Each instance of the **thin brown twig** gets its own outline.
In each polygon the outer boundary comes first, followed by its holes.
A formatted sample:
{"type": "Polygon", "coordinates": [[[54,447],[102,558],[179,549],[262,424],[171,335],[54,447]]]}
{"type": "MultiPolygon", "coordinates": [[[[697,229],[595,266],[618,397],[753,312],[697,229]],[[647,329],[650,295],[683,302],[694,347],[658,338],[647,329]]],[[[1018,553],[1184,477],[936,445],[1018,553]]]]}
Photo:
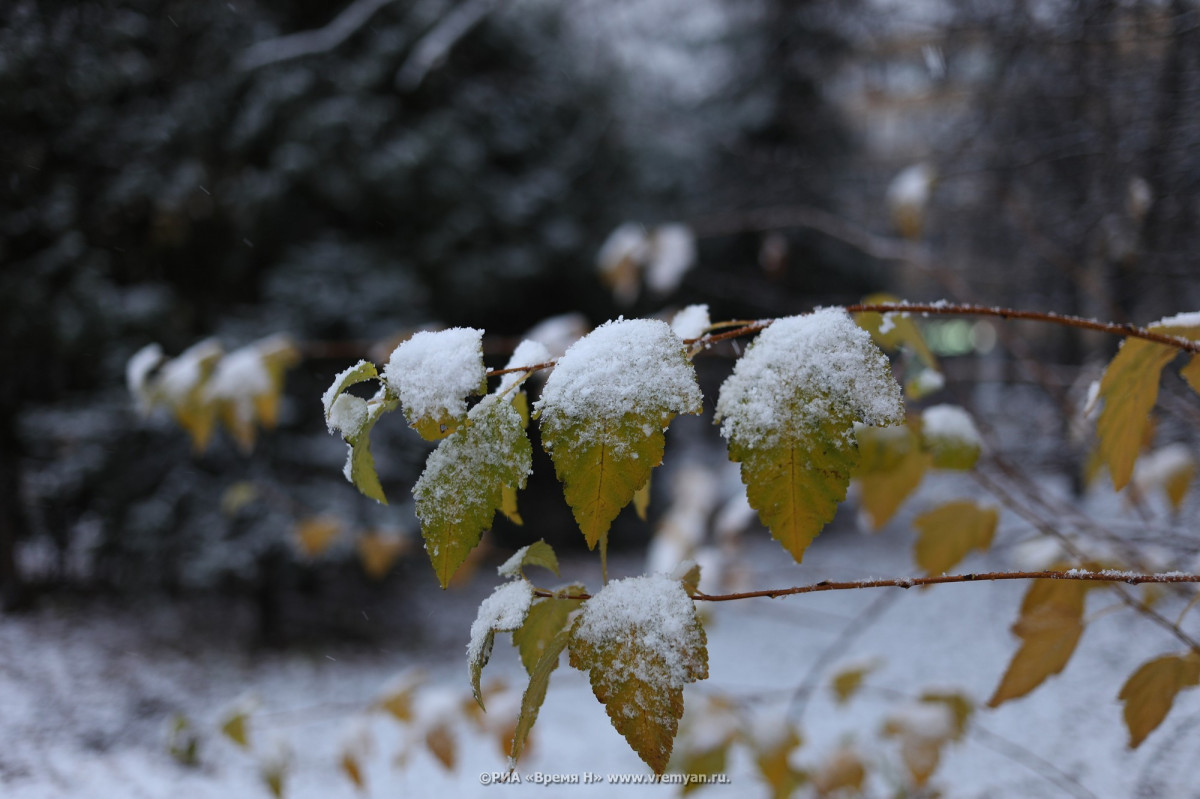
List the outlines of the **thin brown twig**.
{"type": "MultiPolygon", "coordinates": [[[[1140,573],[1109,569],[1101,570],[1071,569],[1057,570],[984,572],[948,575],[933,575],[922,577],[885,578],[849,581],[822,581],[809,585],[722,594],[705,594],[698,591],[691,596],[696,600],[714,602],[731,601],[755,598],[771,598],[839,590],[894,587],[907,589],[926,585],[1013,580],[1055,579],[1135,585],[1150,583],[1200,583],[1200,575],[1178,572],[1156,573],[1140,573]]],[[[534,596],[587,601],[593,596],[586,593],[564,595],[543,589],[534,589],[534,596]]],[[[1188,646],[1200,646],[1193,643],[1188,646]]]]}

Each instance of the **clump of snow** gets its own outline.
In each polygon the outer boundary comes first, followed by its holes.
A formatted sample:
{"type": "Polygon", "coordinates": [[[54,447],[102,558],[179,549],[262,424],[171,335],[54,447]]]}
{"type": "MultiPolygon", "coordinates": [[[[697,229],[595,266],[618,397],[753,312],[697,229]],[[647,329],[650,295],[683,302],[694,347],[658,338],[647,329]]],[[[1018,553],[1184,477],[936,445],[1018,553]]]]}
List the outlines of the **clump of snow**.
{"type": "Polygon", "coordinates": [[[470,631],[470,640],[467,647],[468,663],[474,664],[488,660],[492,643],[490,632],[516,630],[522,625],[528,613],[533,597],[533,588],[527,581],[519,579],[509,581],[499,586],[481,603],[470,631]]]}
{"type": "Polygon", "coordinates": [[[1177,314],[1170,317],[1166,317],[1151,325],[1150,328],[1165,327],[1190,328],[1200,328],[1200,311],[1194,311],[1177,314]]]}
{"type": "Polygon", "coordinates": [[[138,350],[128,361],[126,367],[126,380],[128,389],[137,402],[139,410],[144,413],[150,410],[153,400],[153,393],[149,386],[149,376],[152,370],[162,362],[164,357],[161,347],[156,343],[151,343],[138,350]]]}
{"type": "Polygon", "coordinates": [[[649,656],[633,659],[616,659],[605,671],[604,680],[614,685],[634,680],[650,685],[652,691],[679,688],[695,679],[695,655],[704,645],[703,632],[696,620],[694,604],[680,583],[663,574],[612,580],[600,592],[584,603],[580,619],[573,633],[574,637],[597,648],[633,647],[649,656]]]}
{"type": "Polygon", "coordinates": [[[272,379],[258,347],[251,345],[227,354],[218,361],[205,388],[205,393],[210,399],[227,401],[231,404],[237,417],[246,423],[254,419],[254,397],[272,392],[272,379]]]}
{"type": "Polygon", "coordinates": [[[521,567],[525,556],[530,548],[529,544],[517,550],[513,555],[497,568],[498,574],[503,577],[517,578],[521,578],[521,567]]]}
{"type": "Polygon", "coordinates": [[[926,368],[920,371],[912,382],[912,389],[920,396],[924,396],[941,390],[945,385],[945,379],[943,374],[939,370],[926,368]]]}
{"type": "Polygon", "coordinates": [[[337,374],[330,385],[322,395],[322,404],[326,418],[328,419],[331,413],[333,403],[341,390],[343,390],[345,382],[348,376],[361,368],[367,362],[361,359],[359,362],[337,374]]]}
{"type": "Polygon", "coordinates": [[[962,407],[946,404],[927,407],[922,413],[922,435],[928,441],[935,444],[943,444],[976,448],[982,448],[982,439],[969,413],[962,407]]]}
{"type": "Polygon", "coordinates": [[[420,331],[399,345],[392,353],[383,373],[384,379],[399,398],[407,418],[413,423],[420,419],[461,418],[466,414],[466,396],[478,390],[486,376],[482,353],[482,330],[471,328],[452,328],[439,331],[420,331]]]}
{"type": "Polygon", "coordinates": [[[694,304],[685,307],[675,314],[671,323],[672,330],[682,339],[695,339],[702,336],[711,323],[709,313],[709,308],[707,304],[694,304]]]}
{"type": "MultiPolygon", "coordinates": [[[[605,435],[604,426],[595,422],[605,419],[617,420],[628,415],[656,420],[643,431],[649,437],[670,414],[699,412],[702,402],[702,397],[682,342],[663,321],[649,319],[619,320],[605,323],[570,347],[552,372],[535,407],[547,432],[568,434],[573,438],[567,446],[581,446],[594,443],[598,435],[605,435]]],[[[626,444],[615,434],[606,444],[621,452],[626,444]]]]}
{"type": "Polygon", "coordinates": [[[869,333],[855,324],[844,310],[837,308],[818,309],[811,314],[778,319],[765,329],[747,350],[721,388],[716,417],[723,420],[722,435],[751,447],[770,447],[782,441],[785,431],[812,429],[831,419],[848,415],[869,425],[884,426],[902,423],[904,412],[899,386],[892,375],[888,360],[871,341],[869,333]]]}
{"type": "Polygon", "coordinates": [[[194,345],[164,365],[161,372],[159,385],[169,402],[176,405],[186,402],[189,395],[207,379],[211,366],[222,355],[222,349],[219,343],[212,339],[207,339],[194,345]]]}
{"type": "Polygon", "coordinates": [[[359,435],[368,418],[368,412],[367,401],[354,395],[343,393],[338,396],[327,412],[327,427],[330,433],[340,432],[345,438],[350,439],[359,435]]]}
{"type": "MultiPolygon", "coordinates": [[[[509,369],[526,366],[533,366],[551,361],[553,357],[548,349],[540,342],[528,339],[523,339],[514,351],[504,369],[509,369]]],[[[524,377],[524,373],[514,372],[502,376],[498,392],[503,394],[524,377]]]]}
{"type": "Polygon", "coordinates": [[[689,227],[679,223],[663,224],[656,228],[650,240],[650,248],[646,279],[647,286],[654,292],[660,295],[669,294],[678,287],[687,271],[694,265],[696,258],[696,245],[694,235],[689,227]]]}

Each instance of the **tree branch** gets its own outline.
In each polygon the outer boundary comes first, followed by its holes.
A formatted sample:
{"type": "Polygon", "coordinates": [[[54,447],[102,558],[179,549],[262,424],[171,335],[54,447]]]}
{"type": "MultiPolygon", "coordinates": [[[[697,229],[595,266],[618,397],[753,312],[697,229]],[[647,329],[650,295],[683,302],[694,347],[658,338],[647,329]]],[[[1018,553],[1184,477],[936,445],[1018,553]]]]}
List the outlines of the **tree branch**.
{"type": "Polygon", "coordinates": [[[445,59],[451,49],[491,12],[499,5],[499,0],[466,0],[451,11],[420,39],[396,74],[395,84],[398,89],[411,92],[420,85],[429,72],[438,67],[445,59]]]}
{"type": "Polygon", "coordinates": [[[272,64],[305,56],[327,52],[336,48],[367,23],[374,14],[394,0],[355,0],[336,17],[322,28],[282,36],[258,42],[245,50],[235,61],[235,66],[242,71],[250,71],[272,64]]]}

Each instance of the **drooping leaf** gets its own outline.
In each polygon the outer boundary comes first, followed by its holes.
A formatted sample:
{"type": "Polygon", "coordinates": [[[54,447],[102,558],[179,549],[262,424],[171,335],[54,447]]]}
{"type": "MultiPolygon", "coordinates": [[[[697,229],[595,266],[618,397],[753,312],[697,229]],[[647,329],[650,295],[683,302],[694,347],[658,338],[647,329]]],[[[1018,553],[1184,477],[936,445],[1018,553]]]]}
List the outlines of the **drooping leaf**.
{"type": "Polygon", "coordinates": [[[890,520],[903,502],[920,484],[932,461],[931,455],[923,450],[915,432],[908,426],[881,428],[860,426],[855,429],[860,455],[860,462],[855,478],[858,482],[861,507],[869,517],[872,528],[877,531],[890,520]]]}
{"type": "Polygon", "coordinates": [[[615,580],[586,602],[570,633],[569,652],[571,666],[588,672],[594,695],[604,705],[612,723],[639,756],[659,775],[667,766],[683,708],[683,685],[708,677],[706,638],[692,601],[680,583],[662,575],[615,580]]]}
{"type": "Polygon", "coordinates": [[[205,398],[212,403],[220,420],[245,453],[253,450],[258,426],[270,429],[275,426],[286,370],[299,361],[299,353],[294,344],[286,336],[276,335],[253,343],[225,355],[217,362],[204,391],[205,398]]]}
{"type": "Polygon", "coordinates": [[[242,708],[234,709],[223,721],[220,728],[223,734],[239,746],[243,748],[249,748],[249,710],[242,708]]]}
{"type": "Polygon", "coordinates": [[[438,331],[419,331],[396,347],[383,371],[383,378],[399,400],[410,425],[426,440],[438,440],[453,432],[467,415],[466,396],[486,392],[486,373],[482,353],[482,331],[474,328],[452,328],[438,331]]]}
{"type": "Polygon", "coordinates": [[[294,528],[294,538],[301,552],[307,557],[311,558],[319,556],[327,550],[342,533],[342,519],[328,514],[301,519],[294,528]]]}
{"type": "Polygon", "coordinates": [[[854,430],[854,422],[883,426],[900,424],[905,416],[899,390],[887,360],[862,328],[857,327],[841,309],[822,309],[811,314],[776,320],[751,345],[721,389],[717,410],[732,460],[739,462],[749,501],[773,535],[799,562],[810,542],[832,518],[859,460],[854,430]]]}
{"type": "Polygon", "coordinates": [[[402,722],[411,722],[414,718],[413,702],[417,689],[425,682],[425,673],[416,669],[409,669],[397,677],[390,685],[385,688],[383,693],[375,702],[373,707],[392,716],[396,720],[402,722]]]}
{"type": "Polygon", "coordinates": [[[648,477],[646,482],[635,494],[633,498],[633,502],[636,514],[640,520],[646,521],[648,509],[651,497],[651,481],[648,477]]]}
{"type": "Polygon", "coordinates": [[[482,670],[490,658],[494,644],[494,637],[497,632],[511,632],[521,627],[528,615],[533,597],[532,585],[521,579],[516,579],[498,586],[491,595],[482,602],[471,628],[471,637],[468,646],[468,662],[474,696],[480,707],[484,706],[480,685],[482,670]]]}
{"type": "Polygon", "coordinates": [[[177,422],[191,436],[194,451],[199,453],[205,450],[212,435],[216,419],[216,407],[207,394],[206,387],[216,365],[223,353],[221,346],[212,339],[199,342],[164,364],[160,371],[153,394],[167,404],[173,412],[177,422]]]}
{"type": "Polygon", "coordinates": [[[327,423],[331,422],[332,410],[334,403],[343,392],[352,385],[378,378],[378,374],[374,364],[361,359],[357,364],[339,373],[322,396],[322,402],[327,423]]]}
{"type": "Polygon", "coordinates": [[[1124,703],[1124,718],[1130,734],[1129,747],[1136,748],[1155,729],[1159,726],[1170,710],[1177,694],[1180,690],[1200,685],[1200,656],[1193,652],[1187,654],[1162,656],[1142,664],[1124,684],[1117,698],[1124,703]]]}
{"type": "Polygon", "coordinates": [[[988,703],[988,707],[996,707],[1004,702],[1028,694],[1049,677],[1062,671],[1073,653],[1084,628],[1083,616],[1086,594],[1090,587],[1086,581],[1040,579],[1033,582],[1023,601],[1019,617],[1012,630],[1021,640],[1020,646],[988,703]]]}
{"type": "Polygon", "coordinates": [[[353,784],[360,792],[365,790],[365,779],[362,766],[357,755],[350,751],[343,751],[339,761],[339,767],[342,772],[353,784]]]}
{"type": "Polygon", "coordinates": [[[761,740],[755,737],[752,741],[755,765],[770,789],[770,796],[774,799],[787,799],[793,795],[797,789],[808,781],[809,775],[792,764],[792,756],[803,742],[796,730],[789,725],[782,736],[773,736],[773,740],[761,740]]]}
{"type": "Polygon", "coordinates": [[[539,540],[520,549],[496,570],[499,575],[505,577],[521,577],[525,566],[539,566],[559,575],[559,567],[557,557],[552,547],[543,540],[539,540]]]}
{"type": "Polygon", "coordinates": [[[429,728],[425,734],[425,744],[429,750],[448,772],[454,772],[457,756],[457,744],[452,731],[446,722],[440,722],[429,728]]]}
{"type": "Polygon", "coordinates": [[[831,688],[838,704],[845,704],[857,693],[867,675],[877,669],[880,664],[876,661],[870,661],[846,666],[835,673],[831,681],[831,688]]]}
{"type": "MultiPolygon", "coordinates": [[[[387,397],[385,392],[381,392],[377,396],[365,403],[363,421],[355,435],[346,437],[349,450],[346,464],[343,471],[344,476],[359,489],[362,494],[383,504],[388,504],[376,471],[371,451],[369,438],[371,430],[382,415],[397,408],[397,402],[387,397]]],[[[348,398],[348,394],[338,399],[348,398]]]]}
{"type": "Polygon", "coordinates": [[[371,579],[380,580],[389,572],[396,561],[409,547],[409,539],[393,532],[375,531],[367,531],[358,536],[356,546],[360,562],[365,572],[371,579]]]}
{"type": "MultiPolygon", "coordinates": [[[[1127,338],[1106,369],[1100,383],[1100,397],[1105,401],[1097,423],[1100,459],[1107,465],[1116,490],[1122,489],[1129,481],[1141,445],[1144,440],[1150,413],[1156,403],[1161,371],[1180,352],[1177,348],[1137,338],[1127,338]]],[[[1178,317],[1164,320],[1148,328],[1153,332],[1193,339],[1200,339],[1200,322],[1178,317]]]]}
{"type": "Polygon", "coordinates": [[[567,646],[569,639],[569,630],[562,629],[547,642],[533,668],[529,669],[530,681],[522,697],[521,706],[510,749],[510,768],[514,767],[525,748],[528,738],[545,698],[551,673],[557,668],[561,653],[567,646]]]}
{"type": "Polygon", "coordinates": [[[654,320],[621,320],[604,324],[571,346],[553,370],[535,407],[540,416],[542,441],[553,461],[567,501],[590,548],[605,544],[612,521],[649,479],[651,470],[661,462],[665,443],[664,430],[676,414],[700,412],[702,398],[683,343],[664,322],[654,320]]]}
{"type": "MultiPolygon", "coordinates": [[[[556,635],[565,628],[570,614],[581,605],[582,600],[557,598],[541,598],[534,601],[522,626],[512,634],[512,638],[527,672],[532,675],[536,666],[556,635]]],[[[555,592],[563,596],[579,595],[584,589],[582,585],[574,584],[555,592]]]]}
{"type": "Polygon", "coordinates": [[[417,514],[421,521],[425,547],[441,584],[444,588],[489,527],[503,500],[502,493],[505,486],[517,488],[524,486],[530,469],[532,450],[518,415],[509,402],[494,394],[486,397],[472,409],[463,427],[440,443],[427,459],[426,467],[413,489],[417,514]]]}
{"type": "Polygon", "coordinates": [[[951,501],[917,517],[913,522],[913,527],[919,532],[914,548],[914,558],[918,566],[930,575],[942,574],[955,566],[974,548],[984,552],[990,547],[998,519],[998,511],[994,508],[981,506],[970,500],[951,501]]]}
{"type": "MultiPolygon", "coordinates": [[[[937,359],[927,345],[918,327],[911,317],[902,313],[889,313],[885,315],[875,312],[855,313],[855,321],[870,333],[874,341],[883,349],[890,352],[902,349],[910,350],[927,369],[938,370],[937,359]]],[[[898,303],[900,298],[884,293],[878,293],[864,297],[863,304],[879,304],[898,303]]]]}
{"type": "Polygon", "coordinates": [[[982,453],[982,440],[973,420],[966,410],[958,406],[942,404],[926,408],[921,414],[920,433],[922,445],[932,455],[932,464],[935,468],[965,471],[972,469],[982,453]]]}

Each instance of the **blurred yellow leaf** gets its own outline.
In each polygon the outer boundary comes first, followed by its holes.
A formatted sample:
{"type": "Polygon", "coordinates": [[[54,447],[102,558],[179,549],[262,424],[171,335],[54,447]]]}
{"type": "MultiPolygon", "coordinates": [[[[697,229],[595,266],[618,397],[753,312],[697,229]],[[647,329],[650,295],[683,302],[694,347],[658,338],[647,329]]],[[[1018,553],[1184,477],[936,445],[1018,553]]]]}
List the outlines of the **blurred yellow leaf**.
{"type": "Polygon", "coordinates": [[[831,681],[831,686],[838,704],[843,704],[850,700],[857,692],[866,676],[878,668],[879,663],[869,662],[844,668],[835,673],[831,681]]]}
{"type": "Polygon", "coordinates": [[[339,764],[340,769],[359,791],[365,790],[365,782],[362,768],[356,755],[348,751],[344,751],[341,756],[339,764]]]}
{"type": "Polygon", "coordinates": [[[223,722],[221,726],[221,732],[238,745],[244,748],[249,748],[249,735],[248,712],[244,710],[237,710],[230,714],[223,722]]]}
{"type": "Polygon", "coordinates": [[[651,479],[648,477],[646,483],[634,494],[633,503],[635,511],[639,519],[643,521],[647,520],[647,513],[651,497],[651,479]]]}
{"type": "Polygon", "coordinates": [[[1086,581],[1041,579],[1034,580],[1023,601],[1019,617],[1012,630],[1023,641],[987,705],[994,708],[1004,702],[1028,694],[1049,677],[1062,671],[1073,653],[1084,628],[1083,616],[1086,594],[1090,587],[1086,581]]]}
{"type": "Polygon", "coordinates": [[[1146,662],[1135,671],[1122,687],[1118,699],[1124,703],[1124,718],[1130,734],[1129,746],[1134,749],[1163,721],[1173,704],[1176,694],[1183,689],[1197,686],[1200,682],[1200,656],[1193,652],[1182,655],[1168,655],[1146,662]]]}
{"type": "Polygon", "coordinates": [[[888,428],[860,427],[855,430],[859,446],[860,464],[855,476],[859,486],[861,507],[870,518],[872,529],[879,530],[890,520],[903,502],[920,484],[931,463],[931,454],[922,450],[916,433],[908,425],[888,428]]]}
{"type": "Polygon", "coordinates": [[[1181,369],[1180,373],[1195,392],[1200,393],[1200,354],[1196,354],[1191,356],[1187,364],[1181,369]]]}
{"type": "Polygon", "coordinates": [[[931,575],[942,574],[955,566],[973,549],[985,551],[990,547],[998,519],[998,511],[994,508],[982,507],[969,500],[961,500],[948,503],[917,517],[912,524],[919,534],[914,548],[914,557],[918,566],[931,575]]]}
{"type": "Polygon", "coordinates": [[[861,792],[866,773],[862,759],[854,749],[848,746],[843,746],[833,753],[813,774],[813,784],[818,796],[823,797],[828,796],[838,791],[849,789],[857,792],[861,792]]]}
{"type": "Polygon", "coordinates": [[[391,569],[398,558],[408,549],[409,543],[406,538],[396,533],[379,531],[368,531],[359,535],[356,545],[360,561],[364,570],[369,577],[376,580],[382,579],[391,569]]]}
{"type": "Polygon", "coordinates": [[[425,743],[429,750],[447,771],[453,771],[456,763],[456,743],[452,733],[447,724],[443,722],[435,725],[428,730],[425,735],[425,743]]]}
{"type": "Polygon", "coordinates": [[[327,551],[340,535],[342,531],[342,520],[337,517],[329,515],[321,515],[300,520],[294,529],[294,537],[301,552],[307,557],[312,558],[320,555],[327,551]]]}

